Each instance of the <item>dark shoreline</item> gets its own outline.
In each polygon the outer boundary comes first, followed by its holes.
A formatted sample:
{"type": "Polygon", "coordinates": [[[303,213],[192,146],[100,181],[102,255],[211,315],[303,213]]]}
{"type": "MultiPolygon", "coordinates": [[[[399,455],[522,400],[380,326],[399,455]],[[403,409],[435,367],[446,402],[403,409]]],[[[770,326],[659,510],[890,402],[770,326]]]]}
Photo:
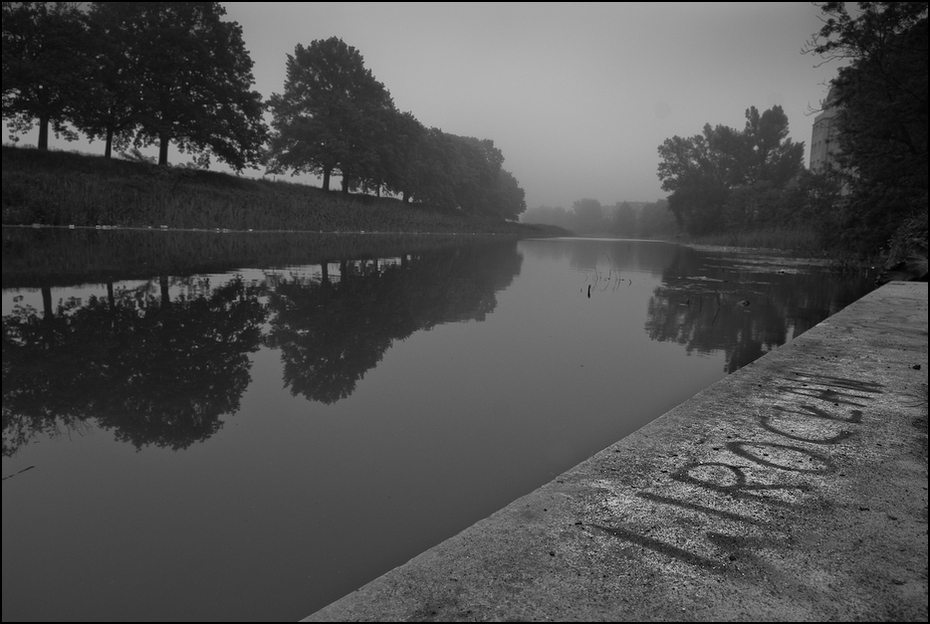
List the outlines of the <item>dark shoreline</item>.
{"type": "Polygon", "coordinates": [[[21,226],[2,227],[2,288],[35,287],[39,285],[64,286],[90,282],[102,283],[127,279],[147,279],[154,275],[183,275],[232,271],[249,266],[281,266],[335,262],[350,258],[375,258],[419,253],[424,251],[467,245],[515,244],[523,236],[489,234],[421,233],[329,233],[282,231],[164,230],[157,228],[120,228],[21,226]]]}

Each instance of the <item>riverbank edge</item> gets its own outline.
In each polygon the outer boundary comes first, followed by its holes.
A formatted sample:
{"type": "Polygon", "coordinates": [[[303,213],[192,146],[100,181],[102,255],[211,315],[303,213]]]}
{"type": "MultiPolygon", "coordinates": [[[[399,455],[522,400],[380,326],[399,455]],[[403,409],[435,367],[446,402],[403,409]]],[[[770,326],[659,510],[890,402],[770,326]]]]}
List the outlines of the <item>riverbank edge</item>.
{"type": "Polygon", "coordinates": [[[624,621],[670,620],[725,621],[927,620],[927,378],[928,302],[926,282],[889,282],[798,337],[705,390],[529,494],[301,621],[624,621]]]}

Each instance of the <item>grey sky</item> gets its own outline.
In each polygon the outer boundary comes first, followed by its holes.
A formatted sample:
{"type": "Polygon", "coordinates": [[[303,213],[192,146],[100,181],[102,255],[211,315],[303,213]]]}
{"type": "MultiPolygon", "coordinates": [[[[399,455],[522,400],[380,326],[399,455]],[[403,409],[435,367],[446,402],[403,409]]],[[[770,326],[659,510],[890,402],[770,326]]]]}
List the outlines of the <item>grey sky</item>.
{"type": "Polygon", "coordinates": [[[638,3],[225,3],[229,18],[241,24],[246,45],[255,63],[256,89],[266,97],[283,90],[286,56],[296,45],[336,36],[360,51],[373,75],[389,89],[399,110],[412,112],[423,125],[455,134],[493,140],[505,157],[504,167],[512,172],[525,190],[528,208],[541,205],[570,207],[575,200],[588,197],[609,205],[621,200],[652,201],[665,195],[656,176],[658,145],[673,135],[689,136],[699,133],[705,123],[743,128],[745,110],[753,105],[762,110],[781,104],[789,118],[791,139],[809,144],[812,119],[838,66],[834,63],[817,68],[823,59],[800,51],[821,25],[819,9],[808,2],[638,3]]]}

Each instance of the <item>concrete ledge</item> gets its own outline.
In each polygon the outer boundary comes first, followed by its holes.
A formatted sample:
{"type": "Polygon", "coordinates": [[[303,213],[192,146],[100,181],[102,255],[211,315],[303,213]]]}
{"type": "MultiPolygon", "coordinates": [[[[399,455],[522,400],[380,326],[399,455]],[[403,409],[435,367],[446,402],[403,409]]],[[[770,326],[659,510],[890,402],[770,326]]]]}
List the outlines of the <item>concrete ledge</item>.
{"type": "Polygon", "coordinates": [[[787,344],[723,380],[537,490],[305,619],[311,621],[643,621],[647,620],[928,621],[927,415],[928,284],[892,281],[787,344]]]}

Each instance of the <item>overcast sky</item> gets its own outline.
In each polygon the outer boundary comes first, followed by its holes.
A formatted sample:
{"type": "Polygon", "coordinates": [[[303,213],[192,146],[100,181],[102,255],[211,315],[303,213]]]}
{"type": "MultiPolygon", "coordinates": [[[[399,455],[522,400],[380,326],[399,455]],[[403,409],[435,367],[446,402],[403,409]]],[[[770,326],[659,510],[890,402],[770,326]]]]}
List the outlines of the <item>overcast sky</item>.
{"type": "MultiPolygon", "coordinates": [[[[362,53],[367,68],[390,92],[398,110],[411,112],[424,125],[455,134],[493,140],[505,157],[504,168],[512,172],[526,192],[527,206],[570,206],[578,199],[593,198],[608,206],[620,201],[652,201],[665,196],[656,175],[659,145],[668,137],[698,135],[705,123],[743,128],[745,109],[754,105],[761,111],[779,103],[789,118],[791,138],[809,147],[813,109],[818,108],[837,69],[836,62],[817,67],[823,59],[801,51],[821,25],[819,9],[808,2],[634,3],[225,3],[228,18],[241,24],[245,43],[254,62],[255,87],[265,98],[283,91],[286,57],[297,45],[336,36],[362,53]]],[[[94,143],[89,149],[102,152],[102,144],[94,143]]]]}

